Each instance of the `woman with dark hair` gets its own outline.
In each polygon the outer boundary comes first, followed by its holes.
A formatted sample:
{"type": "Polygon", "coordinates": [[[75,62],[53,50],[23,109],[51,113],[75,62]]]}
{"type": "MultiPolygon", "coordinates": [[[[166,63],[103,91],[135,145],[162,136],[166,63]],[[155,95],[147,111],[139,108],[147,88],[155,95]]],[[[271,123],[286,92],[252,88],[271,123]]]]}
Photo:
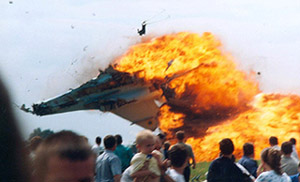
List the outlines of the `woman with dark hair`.
{"type": "Polygon", "coordinates": [[[0,182],[30,182],[30,177],[29,173],[27,156],[28,152],[26,152],[24,144],[21,139],[14,114],[13,114],[8,94],[0,79],[0,162],[0,182]]]}
{"type": "Polygon", "coordinates": [[[291,180],[287,174],[286,173],[282,173],[280,166],[281,166],[280,162],[281,158],[281,153],[279,150],[272,148],[268,148],[264,150],[261,155],[261,163],[259,167],[258,168],[258,172],[256,173],[261,175],[257,176],[259,177],[254,181],[257,182],[291,182],[291,180]],[[262,168],[264,172],[260,173],[261,170],[262,172],[262,168]]]}

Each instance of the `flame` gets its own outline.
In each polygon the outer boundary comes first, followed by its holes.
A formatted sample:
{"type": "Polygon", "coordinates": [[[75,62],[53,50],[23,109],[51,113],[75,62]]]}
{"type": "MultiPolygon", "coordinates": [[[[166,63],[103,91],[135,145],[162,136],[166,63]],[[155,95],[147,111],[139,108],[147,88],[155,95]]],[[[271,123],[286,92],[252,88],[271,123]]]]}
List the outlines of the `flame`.
{"type": "Polygon", "coordinates": [[[164,131],[166,131],[182,127],[183,125],[184,127],[184,121],[185,115],[181,113],[174,113],[170,111],[170,106],[166,105],[165,105],[160,108],[159,120],[160,122],[160,129],[164,131]],[[171,118],[173,119],[170,119],[171,118]]]}
{"type": "Polygon", "coordinates": [[[260,152],[266,147],[268,147],[268,138],[271,136],[277,136],[281,142],[287,141],[292,137],[299,139],[300,137],[300,97],[295,95],[266,94],[258,94],[252,104],[253,108],[239,115],[234,119],[225,121],[225,122],[219,125],[210,127],[206,132],[205,138],[196,138],[192,137],[187,140],[193,147],[195,153],[200,154],[206,153],[208,155],[197,155],[197,160],[200,161],[214,160],[218,155],[218,142],[224,138],[231,138],[236,147],[234,154],[240,158],[242,155],[242,147],[244,143],[249,142],[254,143],[256,158],[260,158],[260,152]]]}
{"type": "MultiPolygon", "coordinates": [[[[271,136],[277,136],[282,142],[288,140],[292,137],[300,140],[299,131],[299,119],[298,114],[300,110],[299,97],[294,95],[266,94],[261,93],[256,82],[253,78],[253,73],[248,74],[238,69],[232,57],[222,49],[221,42],[214,37],[211,33],[205,33],[201,36],[192,33],[182,32],[175,34],[167,35],[143,42],[130,48],[128,52],[117,60],[114,68],[122,72],[127,72],[140,78],[142,78],[147,82],[157,85],[162,89],[167,102],[161,107],[158,117],[160,128],[173,138],[176,131],[181,130],[185,130],[188,138],[186,142],[192,145],[197,161],[208,161],[216,158],[219,153],[218,142],[224,138],[231,138],[235,145],[235,153],[236,157],[242,157],[242,145],[247,142],[252,142],[255,146],[255,150],[257,154],[268,145],[268,138],[271,136]]],[[[258,159],[260,155],[256,155],[258,159]]]]}

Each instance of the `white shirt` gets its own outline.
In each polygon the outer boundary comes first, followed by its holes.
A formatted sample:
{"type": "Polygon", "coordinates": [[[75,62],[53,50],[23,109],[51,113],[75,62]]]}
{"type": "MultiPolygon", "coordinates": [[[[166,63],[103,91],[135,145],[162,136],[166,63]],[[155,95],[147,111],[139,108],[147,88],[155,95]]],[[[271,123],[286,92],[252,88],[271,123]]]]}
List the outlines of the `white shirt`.
{"type": "Polygon", "coordinates": [[[166,174],[172,178],[175,182],[185,182],[185,180],[183,174],[178,173],[175,169],[168,168],[166,172],[166,174]]]}
{"type": "Polygon", "coordinates": [[[121,182],[133,182],[133,180],[130,175],[131,171],[132,171],[132,167],[130,165],[123,173],[121,178],[121,182]]]}
{"type": "Polygon", "coordinates": [[[93,153],[94,153],[98,156],[99,156],[101,151],[103,151],[102,146],[101,148],[99,144],[99,147],[96,143],[95,145],[93,145],[91,149],[92,149],[93,153]]]}

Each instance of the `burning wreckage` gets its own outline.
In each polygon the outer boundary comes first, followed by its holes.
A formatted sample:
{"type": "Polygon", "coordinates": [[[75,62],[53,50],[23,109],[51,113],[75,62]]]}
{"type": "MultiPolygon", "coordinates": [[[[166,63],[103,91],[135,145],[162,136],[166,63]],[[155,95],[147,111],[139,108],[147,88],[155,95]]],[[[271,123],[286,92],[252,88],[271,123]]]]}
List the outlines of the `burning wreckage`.
{"type": "Polygon", "coordinates": [[[111,112],[132,122],[132,124],[136,124],[148,129],[154,130],[158,127],[164,131],[173,133],[181,129],[188,131],[187,135],[191,137],[197,135],[203,135],[208,128],[240,112],[244,111],[247,104],[257,92],[256,86],[250,81],[242,81],[245,75],[239,71],[235,69],[235,65],[229,60],[223,54],[219,49],[220,44],[213,37],[210,33],[204,33],[202,37],[196,34],[184,33],[163,36],[135,46],[131,47],[128,52],[124,55],[111,66],[101,72],[97,77],[78,87],[60,96],[38,104],[33,104],[32,109],[27,108],[23,105],[20,109],[40,116],[82,110],[90,110],[95,109],[105,112],[111,112]],[[232,94],[225,94],[229,92],[232,94]]]}
{"type": "Polygon", "coordinates": [[[267,147],[267,141],[270,136],[279,136],[279,141],[288,141],[292,136],[300,141],[300,97],[296,95],[266,94],[261,92],[253,74],[239,70],[232,57],[222,50],[221,42],[208,32],[201,35],[185,32],[175,34],[167,35],[143,42],[131,47],[127,52],[114,62],[112,66],[101,72],[98,77],[62,95],[39,104],[34,104],[32,110],[27,108],[23,105],[21,109],[41,116],[46,115],[81,110],[88,110],[95,109],[105,112],[111,112],[145,128],[153,130],[158,127],[172,139],[178,130],[185,130],[187,139],[187,143],[191,144],[195,152],[197,161],[207,161],[215,159],[220,154],[217,146],[219,141],[224,138],[231,138],[235,145],[235,157],[241,157],[243,153],[242,147],[245,142],[252,142],[255,146],[256,153],[267,147]]]}
{"type": "Polygon", "coordinates": [[[161,90],[154,84],[148,84],[144,82],[144,80],[123,72],[119,72],[110,66],[104,71],[100,71],[100,74],[95,78],[89,81],[75,89],[73,89],[62,95],[41,103],[32,105],[33,110],[26,109],[24,105],[22,106],[22,110],[41,116],[68,112],[82,110],[91,110],[96,109],[105,112],[111,112],[124,118],[132,122],[132,124],[136,124],[148,129],[154,130],[157,128],[158,124],[156,116],[159,110],[159,107],[162,96],[161,90]]]}

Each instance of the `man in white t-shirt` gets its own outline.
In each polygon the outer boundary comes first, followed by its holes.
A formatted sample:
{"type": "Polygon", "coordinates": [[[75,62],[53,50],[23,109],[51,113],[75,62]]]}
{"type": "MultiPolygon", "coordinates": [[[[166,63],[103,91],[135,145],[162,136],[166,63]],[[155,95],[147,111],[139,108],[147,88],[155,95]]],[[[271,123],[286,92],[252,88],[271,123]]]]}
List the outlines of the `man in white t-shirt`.
{"type": "Polygon", "coordinates": [[[92,150],[96,155],[97,158],[101,153],[103,153],[104,150],[103,149],[100,145],[101,143],[101,137],[99,136],[97,136],[95,140],[96,144],[95,143],[92,147],[92,150]]]}
{"type": "Polygon", "coordinates": [[[183,173],[188,161],[188,152],[186,148],[183,144],[176,144],[168,151],[168,155],[169,159],[171,162],[171,167],[167,169],[166,174],[172,178],[175,182],[185,182],[185,179],[183,173]]]}

